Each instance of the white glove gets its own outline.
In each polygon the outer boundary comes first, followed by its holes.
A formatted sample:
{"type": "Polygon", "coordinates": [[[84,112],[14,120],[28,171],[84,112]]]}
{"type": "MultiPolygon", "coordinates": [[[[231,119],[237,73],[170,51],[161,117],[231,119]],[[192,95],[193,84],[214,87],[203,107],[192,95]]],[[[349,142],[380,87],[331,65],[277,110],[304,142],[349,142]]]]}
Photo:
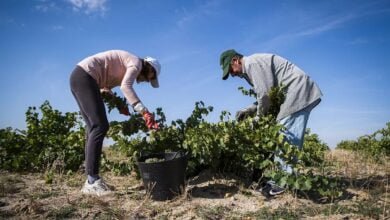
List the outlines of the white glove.
{"type": "Polygon", "coordinates": [[[143,112],[147,111],[147,109],[143,104],[142,102],[138,102],[133,108],[135,111],[141,114],[143,114],[143,112]]]}

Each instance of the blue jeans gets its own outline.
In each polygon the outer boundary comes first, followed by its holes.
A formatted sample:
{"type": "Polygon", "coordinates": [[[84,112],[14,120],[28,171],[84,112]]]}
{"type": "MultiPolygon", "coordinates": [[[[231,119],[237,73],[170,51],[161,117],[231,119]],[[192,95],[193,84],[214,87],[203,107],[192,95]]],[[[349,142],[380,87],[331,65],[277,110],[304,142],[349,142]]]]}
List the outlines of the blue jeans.
{"type": "MultiPolygon", "coordinates": [[[[307,107],[280,120],[279,123],[284,126],[286,130],[282,132],[285,136],[285,140],[290,144],[296,147],[300,150],[303,148],[304,136],[309,116],[312,109],[318,105],[321,100],[322,99],[318,99],[307,107]]],[[[282,170],[288,173],[292,174],[292,169],[290,165],[284,163],[284,162],[280,157],[275,157],[275,160],[279,162],[281,165],[282,170]]]]}

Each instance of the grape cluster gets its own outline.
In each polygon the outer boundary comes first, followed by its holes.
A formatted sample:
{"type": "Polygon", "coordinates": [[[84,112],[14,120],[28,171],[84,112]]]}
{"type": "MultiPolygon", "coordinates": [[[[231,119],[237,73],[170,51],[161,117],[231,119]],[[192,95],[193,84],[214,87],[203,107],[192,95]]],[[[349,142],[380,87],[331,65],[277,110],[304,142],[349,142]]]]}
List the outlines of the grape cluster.
{"type": "Polygon", "coordinates": [[[101,95],[103,100],[106,104],[108,108],[108,111],[111,112],[111,110],[117,108],[118,110],[123,109],[127,107],[126,99],[123,97],[119,97],[117,94],[117,93],[102,92],[101,95]]]}

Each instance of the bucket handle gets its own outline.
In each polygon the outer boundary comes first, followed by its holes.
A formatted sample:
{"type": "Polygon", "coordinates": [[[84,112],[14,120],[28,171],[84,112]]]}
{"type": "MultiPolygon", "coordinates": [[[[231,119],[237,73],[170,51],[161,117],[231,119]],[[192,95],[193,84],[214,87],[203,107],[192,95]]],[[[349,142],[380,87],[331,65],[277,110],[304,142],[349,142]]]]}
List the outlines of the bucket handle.
{"type": "Polygon", "coordinates": [[[189,155],[188,154],[188,152],[185,152],[184,154],[183,150],[178,150],[174,155],[172,159],[172,160],[176,158],[177,156],[178,154],[179,156],[179,153],[184,155],[185,156],[189,155]]]}
{"type": "Polygon", "coordinates": [[[180,150],[176,152],[173,157],[172,160],[175,159],[178,154],[182,152],[181,150],[180,150]]]}

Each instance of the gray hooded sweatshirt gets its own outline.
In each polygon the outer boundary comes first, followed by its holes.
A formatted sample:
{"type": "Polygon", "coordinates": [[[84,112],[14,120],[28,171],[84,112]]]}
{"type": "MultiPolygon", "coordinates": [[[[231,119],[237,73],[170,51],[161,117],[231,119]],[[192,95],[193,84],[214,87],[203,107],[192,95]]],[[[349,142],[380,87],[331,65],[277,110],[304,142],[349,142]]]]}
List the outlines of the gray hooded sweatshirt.
{"type": "Polygon", "coordinates": [[[243,73],[247,75],[246,79],[252,86],[257,95],[257,106],[252,106],[252,107],[257,107],[257,111],[258,115],[262,115],[268,111],[270,105],[270,101],[268,95],[270,89],[275,86],[285,86],[286,92],[286,98],[284,102],[280,107],[280,111],[277,117],[278,121],[289,115],[298,112],[311,104],[321,98],[322,93],[316,83],[298,67],[289,61],[277,55],[271,54],[254,54],[252,55],[243,57],[244,62],[243,73]]]}

